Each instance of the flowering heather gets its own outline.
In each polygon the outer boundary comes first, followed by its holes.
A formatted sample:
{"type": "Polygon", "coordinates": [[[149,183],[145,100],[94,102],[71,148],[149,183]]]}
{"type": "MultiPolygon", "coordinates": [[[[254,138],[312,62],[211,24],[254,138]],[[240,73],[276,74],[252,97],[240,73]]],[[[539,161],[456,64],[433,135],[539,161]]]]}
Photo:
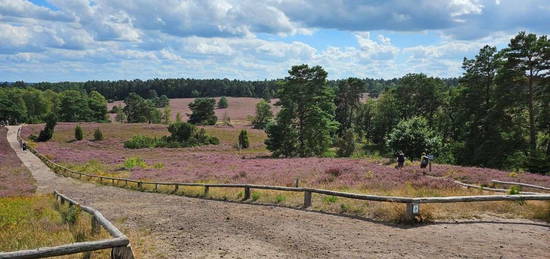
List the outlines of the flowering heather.
{"type": "Polygon", "coordinates": [[[33,193],[36,188],[31,174],[21,162],[16,154],[10,146],[6,138],[7,132],[7,128],[1,127],[0,130],[0,197],[15,196],[29,194],[33,193]]]}
{"type": "MultiPolygon", "coordinates": [[[[301,185],[335,189],[385,190],[397,189],[409,186],[417,188],[440,189],[459,188],[451,179],[436,179],[424,176],[421,170],[416,166],[409,166],[399,170],[380,161],[364,159],[338,158],[292,158],[278,159],[268,158],[269,153],[263,143],[265,136],[264,131],[249,130],[251,149],[238,151],[233,146],[241,128],[228,128],[206,127],[208,134],[220,138],[221,144],[215,146],[211,145],[191,148],[161,148],[132,150],[123,148],[122,142],[134,135],[160,136],[168,134],[165,125],[133,124],[105,124],[89,123],[81,124],[86,134],[83,141],[73,141],[72,131],[75,123],[60,123],[56,129],[53,141],[38,144],[38,150],[58,162],[72,164],[81,164],[93,160],[101,161],[111,170],[119,170],[127,157],[141,157],[150,165],[161,163],[165,166],[161,168],[133,168],[130,173],[130,178],[152,180],[186,182],[246,183],[291,186],[295,179],[300,179],[301,185]],[[93,129],[98,127],[104,132],[105,140],[91,142],[93,129]]],[[[433,165],[431,175],[448,177],[471,183],[487,184],[493,179],[518,181],[550,186],[550,177],[526,173],[519,174],[513,178],[509,172],[491,169],[442,165],[433,165]]],[[[38,132],[41,127],[33,125],[23,129],[23,136],[38,132]]]]}

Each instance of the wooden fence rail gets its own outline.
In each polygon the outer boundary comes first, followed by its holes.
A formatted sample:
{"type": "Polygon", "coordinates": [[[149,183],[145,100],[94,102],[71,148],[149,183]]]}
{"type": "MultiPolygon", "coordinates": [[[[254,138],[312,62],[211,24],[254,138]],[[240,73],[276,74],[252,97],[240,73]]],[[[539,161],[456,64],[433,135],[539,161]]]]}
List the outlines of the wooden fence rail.
{"type": "Polygon", "coordinates": [[[546,187],[537,185],[523,183],[515,182],[511,182],[495,180],[492,180],[492,182],[496,184],[507,185],[513,185],[526,187],[535,189],[539,189],[547,191],[550,191],[550,187],[546,187]]]}
{"type": "MultiPolygon", "coordinates": [[[[500,201],[548,200],[550,200],[550,194],[541,194],[537,193],[523,192],[517,195],[493,195],[471,196],[437,197],[423,197],[419,198],[386,196],[370,195],[333,191],[329,190],[298,187],[289,187],[246,184],[220,184],[198,183],[158,182],[153,182],[136,180],[125,178],[121,178],[93,175],[80,172],[76,172],[53,162],[38,152],[34,148],[29,147],[30,152],[31,151],[57,173],[67,176],[82,178],[83,175],[90,179],[97,178],[101,183],[105,179],[118,182],[123,181],[126,188],[128,182],[136,183],[138,189],[142,190],[144,185],[153,185],[156,187],[153,191],[158,192],[158,186],[163,185],[174,186],[174,192],[177,192],[180,186],[193,186],[204,187],[204,195],[208,194],[210,188],[244,188],[244,195],[243,200],[248,200],[252,189],[257,189],[283,191],[304,192],[304,197],[303,208],[309,208],[312,204],[312,193],[354,199],[372,201],[406,203],[406,218],[412,221],[420,214],[420,203],[442,203],[465,202],[500,201]]],[[[497,191],[504,192],[504,189],[498,189],[482,187],[483,190],[497,191]]],[[[460,183],[464,186],[478,188],[479,186],[460,183]]]]}
{"type": "Polygon", "coordinates": [[[99,233],[99,227],[101,226],[113,237],[110,239],[96,241],[80,242],[52,247],[44,247],[36,249],[15,251],[11,252],[0,252],[0,259],[8,259],[39,258],[74,254],[79,253],[88,252],[105,249],[111,249],[111,259],[133,259],[134,257],[133,252],[129,243],[129,239],[120,231],[98,211],[91,207],[81,205],[77,202],[54,190],[54,196],[56,197],[56,201],[64,204],[65,202],[69,203],[69,206],[78,206],[79,208],[92,216],[91,226],[93,235],[99,233]]]}

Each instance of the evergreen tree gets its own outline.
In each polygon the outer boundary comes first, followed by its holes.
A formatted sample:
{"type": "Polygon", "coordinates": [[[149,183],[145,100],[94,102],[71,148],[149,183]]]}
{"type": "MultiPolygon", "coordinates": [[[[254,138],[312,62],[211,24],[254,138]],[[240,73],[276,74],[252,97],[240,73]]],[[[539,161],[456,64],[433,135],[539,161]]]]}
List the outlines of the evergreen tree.
{"type": "Polygon", "coordinates": [[[255,116],[253,121],[252,122],[253,128],[258,129],[265,129],[267,125],[273,118],[273,114],[271,110],[271,106],[264,100],[261,100],[260,102],[256,104],[256,116],[255,116]]]}
{"type": "Polygon", "coordinates": [[[289,73],[285,84],[281,86],[278,93],[279,101],[276,105],[280,105],[282,107],[277,116],[275,124],[268,126],[266,131],[268,138],[266,141],[267,148],[272,151],[274,156],[296,156],[305,157],[318,155],[322,155],[332,143],[332,135],[338,127],[338,123],[334,119],[334,114],[335,106],[333,102],[334,95],[332,91],[328,86],[326,82],[327,73],[319,66],[310,67],[307,65],[300,65],[298,66],[293,66],[289,73]]]}
{"type": "Polygon", "coordinates": [[[206,125],[212,125],[216,124],[217,118],[214,112],[214,108],[216,103],[215,99],[211,98],[196,98],[193,102],[188,105],[192,112],[189,116],[188,122],[193,124],[206,125]]]}
{"type": "Polygon", "coordinates": [[[75,128],[74,135],[76,140],[82,140],[83,138],[83,131],[81,127],[79,126],[81,125],[77,125],[75,128]]]}
{"type": "Polygon", "coordinates": [[[49,113],[49,114],[45,116],[45,120],[46,124],[44,129],[40,132],[37,141],[41,142],[45,142],[49,140],[53,137],[55,127],[57,122],[57,118],[55,114],[51,113],[49,113]]]}
{"type": "Polygon", "coordinates": [[[239,146],[240,148],[245,149],[249,147],[249,142],[248,135],[246,130],[241,130],[241,131],[238,138],[239,146]]]}
{"type": "Polygon", "coordinates": [[[222,96],[218,102],[217,107],[217,108],[221,109],[226,108],[228,108],[228,102],[225,96],[222,96]]]}
{"type": "Polygon", "coordinates": [[[350,79],[339,81],[338,86],[336,97],[336,107],[335,118],[340,124],[338,135],[343,136],[343,134],[347,129],[351,129],[352,125],[356,125],[355,120],[360,104],[360,100],[362,96],[362,92],[364,91],[364,86],[363,82],[359,79],[355,78],[348,78],[350,79]]]}
{"type": "Polygon", "coordinates": [[[94,139],[95,141],[99,141],[104,139],[102,132],[99,128],[96,128],[94,132],[94,139]]]}

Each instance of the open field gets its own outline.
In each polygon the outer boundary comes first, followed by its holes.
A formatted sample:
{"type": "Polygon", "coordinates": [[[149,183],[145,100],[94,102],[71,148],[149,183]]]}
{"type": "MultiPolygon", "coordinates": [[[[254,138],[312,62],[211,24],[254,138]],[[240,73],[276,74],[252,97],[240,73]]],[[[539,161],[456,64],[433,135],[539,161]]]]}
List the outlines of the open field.
{"type": "Polygon", "coordinates": [[[10,147],[6,139],[7,129],[8,128],[0,127],[0,197],[12,196],[29,195],[33,193],[36,188],[34,184],[35,182],[27,168],[22,164],[14,151],[10,147]]]}
{"type": "MultiPolygon", "coordinates": [[[[215,108],[215,114],[220,122],[227,115],[231,120],[232,124],[237,125],[249,125],[250,123],[247,117],[255,115],[256,104],[263,99],[244,97],[227,97],[228,103],[228,108],[221,109],[215,108]]],[[[188,106],[196,98],[176,98],[174,99],[170,99],[170,104],[169,106],[171,110],[172,119],[175,120],[177,113],[180,113],[182,120],[186,121],[188,118],[187,114],[192,113],[188,106]]],[[[280,106],[274,106],[278,99],[272,99],[270,104],[271,104],[273,113],[275,114],[280,110],[280,106]]],[[[117,105],[123,107],[124,105],[124,101],[116,101],[108,104],[108,109],[111,110],[113,106],[117,105]]],[[[114,115],[110,114],[112,122],[114,120],[114,115]]],[[[217,103],[219,101],[220,97],[215,97],[217,103]]]]}
{"type": "MultiPolygon", "coordinates": [[[[240,128],[226,128],[206,127],[208,133],[219,138],[222,143],[218,146],[208,146],[172,149],[168,148],[131,150],[123,148],[122,142],[136,134],[159,136],[168,134],[164,125],[135,124],[81,124],[86,133],[85,141],[73,141],[74,123],[60,123],[56,130],[53,141],[38,144],[37,149],[55,161],[66,165],[74,169],[97,174],[137,179],[179,182],[240,183],[291,186],[297,178],[302,186],[306,186],[345,191],[373,194],[408,196],[431,196],[476,195],[484,193],[480,191],[464,190],[454,183],[451,178],[474,184],[488,184],[493,179],[518,181],[546,186],[550,186],[550,177],[526,173],[513,173],[496,170],[445,165],[434,165],[431,175],[449,177],[437,179],[424,174],[416,165],[411,165],[399,170],[381,160],[340,158],[309,158],[273,159],[266,157],[269,153],[263,144],[266,135],[261,131],[250,130],[252,149],[243,151],[239,151],[232,147],[240,128]],[[124,166],[125,160],[131,157],[138,157],[144,160],[145,165],[129,169],[124,166]],[[105,140],[95,142],[90,140],[92,131],[99,126],[105,134],[105,140]]],[[[486,203],[442,205],[428,205],[423,208],[427,220],[448,218],[475,217],[481,213],[493,213],[511,217],[519,217],[547,219],[550,214],[550,206],[544,202],[528,202],[524,204],[509,202],[490,202],[486,203]]],[[[394,221],[399,219],[402,209],[391,204],[369,203],[326,197],[317,197],[313,209],[364,216],[383,220],[394,221]]],[[[302,195],[262,191],[257,191],[255,201],[262,202],[279,203],[290,206],[299,206],[302,195]]],[[[211,198],[237,200],[243,195],[238,191],[215,189],[210,192],[211,198]]],[[[39,131],[41,125],[32,125],[24,128],[23,137],[39,131]]],[[[183,190],[187,195],[199,195],[202,190],[190,188],[183,190]]]]}

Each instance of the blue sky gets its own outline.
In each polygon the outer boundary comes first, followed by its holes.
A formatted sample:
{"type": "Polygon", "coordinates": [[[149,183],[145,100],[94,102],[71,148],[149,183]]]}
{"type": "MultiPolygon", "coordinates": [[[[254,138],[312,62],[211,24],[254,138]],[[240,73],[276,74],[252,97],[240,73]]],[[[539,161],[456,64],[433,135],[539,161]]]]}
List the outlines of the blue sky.
{"type": "Polygon", "coordinates": [[[516,33],[523,30],[541,35],[550,33],[550,1],[544,0],[385,0],[209,0],[0,0],[0,81],[74,81],[189,77],[194,78],[222,78],[256,80],[282,78],[293,64],[321,65],[327,70],[331,79],[354,77],[388,78],[399,77],[407,73],[421,72],[433,76],[449,77],[462,75],[461,62],[464,57],[473,57],[482,46],[490,44],[502,49],[516,33]]]}

